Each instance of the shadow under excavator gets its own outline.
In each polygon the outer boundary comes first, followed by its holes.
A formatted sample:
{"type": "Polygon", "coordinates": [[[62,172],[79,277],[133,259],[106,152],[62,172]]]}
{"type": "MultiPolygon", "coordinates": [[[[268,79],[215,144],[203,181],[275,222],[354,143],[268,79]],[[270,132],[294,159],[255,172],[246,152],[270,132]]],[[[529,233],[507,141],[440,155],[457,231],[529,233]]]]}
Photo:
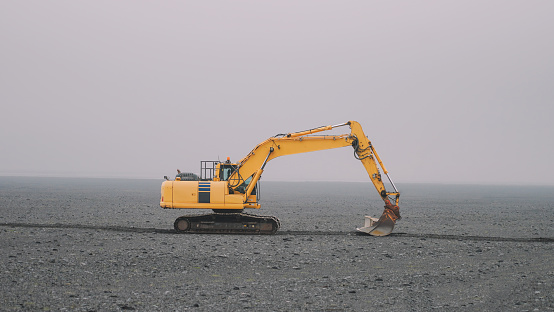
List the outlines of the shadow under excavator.
{"type": "MultiPolygon", "coordinates": [[[[385,237],[374,237],[367,234],[354,231],[279,231],[273,235],[284,236],[306,236],[310,235],[327,236],[364,236],[374,239],[407,238],[436,239],[466,241],[489,241],[512,242],[525,242],[530,243],[534,242],[549,243],[554,243],[554,238],[547,237],[525,238],[503,237],[479,236],[455,235],[427,234],[403,233],[392,233],[385,237]]],[[[230,235],[228,234],[185,234],[179,233],[173,229],[142,228],[136,227],[112,226],[101,226],[78,224],[62,224],[58,223],[52,224],[22,223],[0,223],[0,227],[25,228],[69,229],[82,229],[106,231],[120,232],[143,233],[173,234],[186,235],[230,235]]],[[[234,235],[258,235],[256,234],[231,234],[234,235]]]]}

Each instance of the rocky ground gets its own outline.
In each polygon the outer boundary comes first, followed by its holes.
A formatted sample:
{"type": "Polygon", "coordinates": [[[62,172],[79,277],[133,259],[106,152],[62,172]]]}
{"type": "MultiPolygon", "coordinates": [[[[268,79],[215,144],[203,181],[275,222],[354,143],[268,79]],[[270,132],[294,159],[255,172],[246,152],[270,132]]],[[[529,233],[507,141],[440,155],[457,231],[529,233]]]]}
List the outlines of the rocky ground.
{"type": "Polygon", "coordinates": [[[382,210],[378,197],[367,184],[323,183],[263,183],[262,209],[254,213],[274,215],[281,219],[282,228],[275,236],[175,234],[172,228],[172,221],[186,211],[164,210],[158,207],[160,180],[134,180],[24,178],[0,177],[0,288],[0,311],[234,311],[238,310],[297,311],[457,311],[554,311],[554,204],[552,187],[533,188],[417,185],[402,185],[402,218],[391,236],[380,238],[356,234],[355,227],[363,225],[363,214],[379,215],[382,210]]]}

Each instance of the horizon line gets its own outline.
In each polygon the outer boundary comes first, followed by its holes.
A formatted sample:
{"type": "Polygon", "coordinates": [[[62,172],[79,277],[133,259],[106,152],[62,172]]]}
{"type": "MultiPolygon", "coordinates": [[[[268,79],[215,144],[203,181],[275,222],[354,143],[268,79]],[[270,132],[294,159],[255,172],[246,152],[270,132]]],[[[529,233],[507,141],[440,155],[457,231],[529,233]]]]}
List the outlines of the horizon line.
{"type": "MultiPolygon", "coordinates": [[[[112,179],[135,180],[165,180],[162,178],[158,178],[143,176],[115,175],[100,175],[96,176],[78,175],[50,174],[12,174],[0,173],[0,177],[29,178],[55,178],[78,179],[112,179]]],[[[502,186],[554,186],[554,183],[527,183],[505,182],[477,181],[468,182],[460,181],[397,181],[396,184],[431,184],[454,185],[487,185],[491,186],[495,185],[502,186]]],[[[261,182],[274,182],[297,183],[319,182],[326,183],[371,183],[371,180],[365,181],[355,181],[333,180],[261,180],[261,182]]]]}

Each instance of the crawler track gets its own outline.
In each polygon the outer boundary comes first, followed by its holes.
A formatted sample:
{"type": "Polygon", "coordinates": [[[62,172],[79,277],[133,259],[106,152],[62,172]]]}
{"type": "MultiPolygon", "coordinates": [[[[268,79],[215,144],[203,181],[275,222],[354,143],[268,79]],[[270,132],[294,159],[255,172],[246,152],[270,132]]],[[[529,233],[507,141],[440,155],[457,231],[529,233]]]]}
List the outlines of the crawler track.
{"type": "Polygon", "coordinates": [[[191,215],[181,216],[175,220],[174,225],[175,230],[180,233],[222,234],[275,234],[280,226],[280,222],[276,217],[270,216],[262,216],[244,213],[211,213],[213,214],[191,215]]]}

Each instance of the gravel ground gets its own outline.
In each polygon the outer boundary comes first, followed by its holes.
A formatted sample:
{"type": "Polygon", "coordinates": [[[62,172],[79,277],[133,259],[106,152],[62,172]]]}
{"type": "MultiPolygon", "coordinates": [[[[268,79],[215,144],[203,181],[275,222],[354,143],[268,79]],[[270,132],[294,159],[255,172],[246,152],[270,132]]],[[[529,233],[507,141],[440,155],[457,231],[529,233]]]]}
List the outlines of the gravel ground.
{"type": "Polygon", "coordinates": [[[554,206],[554,187],[421,185],[413,184],[399,185],[403,195],[401,205],[402,217],[392,235],[380,238],[356,234],[355,227],[362,226],[364,214],[380,215],[383,206],[369,183],[294,183],[264,182],[262,186],[262,210],[249,212],[280,217],[282,226],[278,234],[269,236],[175,234],[172,229],[173,220],[188,211],[158,208],[160,180],[139,180],[0,177],[0,273],[0,311],[234,311],[243,309],[277,311],[457,311],[554,311],[554,206]]]}

